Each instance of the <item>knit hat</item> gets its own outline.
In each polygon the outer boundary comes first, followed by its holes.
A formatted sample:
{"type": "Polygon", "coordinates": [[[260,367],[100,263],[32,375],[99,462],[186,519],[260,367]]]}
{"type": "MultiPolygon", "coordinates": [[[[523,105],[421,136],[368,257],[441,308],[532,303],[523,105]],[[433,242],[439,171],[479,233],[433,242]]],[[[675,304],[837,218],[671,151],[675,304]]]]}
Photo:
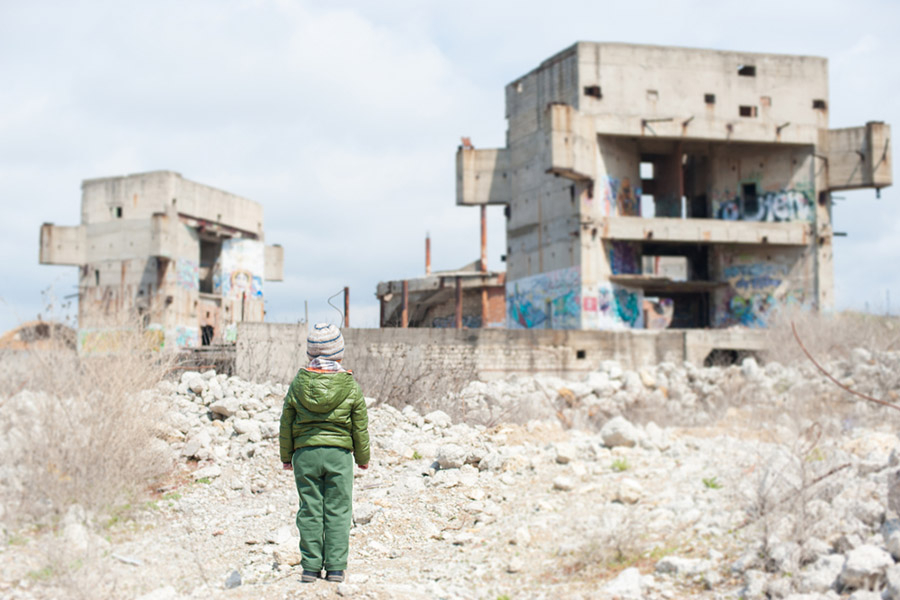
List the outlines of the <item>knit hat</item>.
{"type": "Polygon", "coordinates": [[[326,323],[316,323],[308,334],[307,343],[307,354],[310,359],[317,357],[329,360],[342,360],[344,351],[344,341],[341,333],[339,329],[333,325],[326,323]]]}

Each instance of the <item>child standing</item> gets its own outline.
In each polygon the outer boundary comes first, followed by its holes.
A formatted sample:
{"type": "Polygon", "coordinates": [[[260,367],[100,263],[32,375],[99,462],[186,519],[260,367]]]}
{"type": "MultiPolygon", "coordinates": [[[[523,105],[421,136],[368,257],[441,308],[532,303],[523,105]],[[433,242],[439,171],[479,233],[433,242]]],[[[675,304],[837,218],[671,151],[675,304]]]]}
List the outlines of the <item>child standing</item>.
{"type": "Polygon", "coordinates": [[[300,535],[302,581],[308,583],[320,578],[324,568],[327,581],[343,582],[349,551],[349,533],[352,517],[353,461],[362,469],[367,469],[370,455],[366,404],[359,386],[351,372],[341,366],[345,343],[338,328],[324,322],[314,326],[307,339],[308,366],[299,370],[285,397],[280,424],[280,453],[284,470],[293,470],[300,501],[296,522],[300,535]]]}

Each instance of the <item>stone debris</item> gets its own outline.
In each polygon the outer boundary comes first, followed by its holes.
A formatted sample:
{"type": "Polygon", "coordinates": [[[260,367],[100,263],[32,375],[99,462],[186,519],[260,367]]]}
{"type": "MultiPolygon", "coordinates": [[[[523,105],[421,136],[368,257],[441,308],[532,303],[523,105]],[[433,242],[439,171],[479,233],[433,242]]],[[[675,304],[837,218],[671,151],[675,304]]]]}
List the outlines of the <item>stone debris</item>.
{"type": "MultiPolygon", "coordinates": [[[[479,598],[485,595],[518,597],[721,598],[864,598],[873,593],[900,600],[900,499],[900,438],[882,409],[852,401],[807,369],[747,360],[736,366],[703,368],[667,362],[632,372],[609,360],[578,382],[540,375],[470,383],[428,412],[381,403],[370,408],[371,469],[356,471],[348,581],[340,586],[308,588],[361,598],[479,598]],[[636,565],[619,571],[623,560],[636,565]]],[[[139,512],[137,527],[110,530],[109,541],[96,533],[98,519],[74,508],[60,521],[57,534],[67,547],[88,552],[97,570],[117,579],[115,595],[146,600],[216,596],[215,586],[238,587],[253,597],[285,598],[296,589],[301,556],[294,517],[298,505],[292,474],[282,470],[277,451],[278,423],[286,385],[249,382],[208,371],[160,384],[154,392],[169,408],[159,435],[179,459],[172,485],[154,496],[154,509],[139,512]]],[[[900,353],[857,352],[828,366],[839,379],[853,379],[864,394],[884,395],[874,383],[900,389],[900,353]]],[[[67,595],[27,576],[41,567],[31,544],[6,546],[0,576],[0,595],[28,599],[67,595]]]]}

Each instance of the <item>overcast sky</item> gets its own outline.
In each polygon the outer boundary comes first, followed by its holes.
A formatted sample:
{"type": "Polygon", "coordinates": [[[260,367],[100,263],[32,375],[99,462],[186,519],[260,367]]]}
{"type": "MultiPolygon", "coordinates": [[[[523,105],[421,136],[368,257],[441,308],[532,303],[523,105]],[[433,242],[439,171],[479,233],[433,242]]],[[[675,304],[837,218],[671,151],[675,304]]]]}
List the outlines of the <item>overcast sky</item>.
{"type": "MultiPolygon", "coordinates": [[[[80,184],[83,179],[163,169],[256,200],[264,205],[266,242],[285,246],[285,282],[265,284],[268,320],[293,321],[303,317],[303,300],[309,300],[311,319],[338,321],[325,299],[346,285],[351,287],[351,321],[354,326],[378,326],[376,282],[423,274],[425,233],[431,231],[434,269],[452,269],[479,258],[479,210],[455,206],[455,152],[461,136],[469,136],[478,148],[504,144],[504,85],[579,39],[825,56],[829,61],[831,127],[855,126],[881,119],[900,129],[900,35],[900,2],[839,0],[730,2],[707,0],[669,0],[658,2],[396,1],[233,1],[57,2],[0,0],[0,270],[0,333],[42,312],[42,290],[51,289],[59,299],[76,292],[76,268],[38,265],[40,223],[75,225],[80,222],[80,184]]],[[[834,228],[849,235],[834,242],[837,307],[884,311],[888,289],[900,313],[900,193],[892,186],[877,201],[873,190],[843,194],[834,211],[834,228]]],[[[500,270],[505,244],[502,210],[489,208],[489,267],[500,270]]]]}

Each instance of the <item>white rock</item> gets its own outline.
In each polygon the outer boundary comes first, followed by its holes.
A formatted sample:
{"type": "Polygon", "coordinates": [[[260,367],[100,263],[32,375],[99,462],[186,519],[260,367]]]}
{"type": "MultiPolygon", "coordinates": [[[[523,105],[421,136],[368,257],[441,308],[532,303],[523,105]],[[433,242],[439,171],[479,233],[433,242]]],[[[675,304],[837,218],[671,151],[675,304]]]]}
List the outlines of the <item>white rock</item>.
{"type": "Polygon", "coordinates": [[[614,579],[601,588],[604,596],[620,598],[622,600],[642,600],[644,597],[641,584],[641,573],[637,568],[632,567],[624,570],[614,579]]]}
{"type": "Polygon", "coordinates": [[[283,565],[294,566],[300,564],[302,557],[299,548],[299,540],[295,541],[288,541],[281,544],[276,547],[273,552],[273,557],[276,562],[283,565]]]}
{"type": "Polygon", "coordinates": [[[700,574],[709,568],[709,564],[707,560],[686,558],[675,556],[666,556],[657,563],[655,569],[657,573],[670,574],[678,576],[690,576],[700,574]]]}
{"type": "Polygon", "coordinates": [[[437,427],[448,427],[452,425],[452,421],[448,414],[440,410],[436,410],[425,415],[424,419],[426,423],[430,423],[437,427]]]}
{"type": "Polygon", "coordinates": [[[615,499],[625,504],[635,504],[643,497],[643,488],[636,480],[629,478],[623,478],[620,482],[615,495],[615,499]]]}
{"type": "Polygon", "coordinates": [[[514,540],[517,545],[521,547],[527,546],[531,541],[531,536],[528,528],[525,524],[516,529],[515,534],[514,540]]]}
{"type": "Polygon", "coordinates": [[[192,473],[194,480],[199,480],[205,478],[211,480],[221,476],[222,472],[221,468],[217,465],[210,465],[196,470],[192,473]]]}
{"type": "Polygon", "coordinates": [[[619,416],[607,421],[602,428],[600,434],[605,446],[610,447],[622,446],[633,447],[638,443],[640,435],[640,431],[624,417],[619,416]]]}
{"type": "Polygon", "coordinates": [[[567,443],[560,443],[555,445],[556,455],[556,462],[560,464],[567,464],[577,458],[577,452],[573,444],[567,443]]]}
{"type": "Polygon", "coordinates": [[[525,567],[525,562],[523,558],[519,556],[513,556],[509,561],[506,569],[508,573],[518,573],[522,571],[525,567]]]}
{"type": "Polygon", "coordinates": [[[885,575],[886,582],[885,593],[887,600],[900,600],[900,565],[895,564],[887,569],[885,575]]]}
{"type": "Polygon", "coordinates": [[[504,461],[503,456],[497,451],[491,451],[478,463],[478,469],[482,471],[498,471],[502,469],[504,461]]]}
{"type": "Polygon", "coordinates": [[[295,526],[285,525],[269,533],[269,534],[266,538],[266,542],[268,543],[280,545],[290,541],[294,536],[294,534],[297,530],[295,526]]]}
{"type": "Polygon", "coordinates": [[[575,481],[571,477],[565,476],[557,476],[553,481],[553,489],[563,491],[571,491],[575,486],[575,481]]]}
{"type": "Polygon", "coordinates": [[[209,408],[211,412],[221,415],[226,418],[233,416],[240,410],[240,404],[239,400],[233,397],[227,397],[210,404],[209,408]]]}
{"type": "Polygon", "coordinates": [[[356,585],[345,582],[342,582],[337,585],[336,591],[339,596],[345,597],[349,597],[354,595],[358,593],[360,589],[356,585]]]}
{"type": "Polygon", "coordinates": [[[843,586],[853,589],[865,589],[872,590],[881,585],[887,569],[895,563],[887,551],[876,546],[867,544],[853,549],[848,553],[840,575],[840,580],[843,586]]]}
{"type": "Polygon", "coordinates": [[[370,503],[360,503],[353,506],[353,521],[358,525],[362,525],[367,524],[372,521],[376,514],[381,511],[381,508],[374,504],[370,503]]]}
{"type": "Polygon", "coordinates": [[[464,448],[456,444],[444,444],[439,449],[437,453],[436,460],[442,469],[458,468],[463,466],[466,462],[468,451],[464,448]]]}

